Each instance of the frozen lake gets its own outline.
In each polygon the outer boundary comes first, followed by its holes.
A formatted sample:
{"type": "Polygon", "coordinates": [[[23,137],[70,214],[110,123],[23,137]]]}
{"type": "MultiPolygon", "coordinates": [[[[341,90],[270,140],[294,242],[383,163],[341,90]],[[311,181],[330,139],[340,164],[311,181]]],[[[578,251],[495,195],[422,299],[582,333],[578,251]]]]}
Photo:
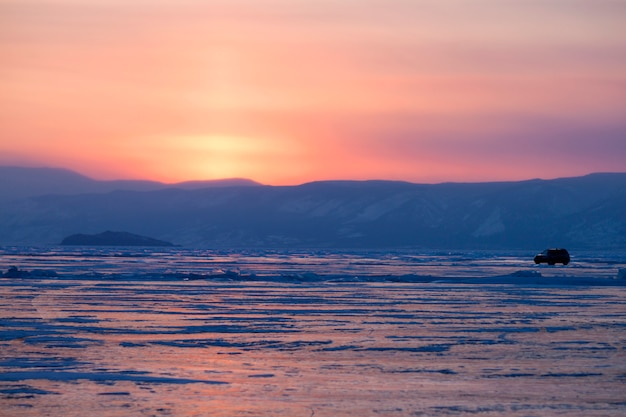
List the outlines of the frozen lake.
{"type": "Polygon", "coordinates": [[[624,416],[626,412],[626,281],[617,278],[626,263],[622,254],[574,254],[568,267],[534,266],[531,253],[443,252],[219,252],[178,249],[171,250],[51,248],[1,248],[0,257],[2,272],[16,265],[23,277],[0,279],[0,415],[7,416],[345,416],[624,416]]]}

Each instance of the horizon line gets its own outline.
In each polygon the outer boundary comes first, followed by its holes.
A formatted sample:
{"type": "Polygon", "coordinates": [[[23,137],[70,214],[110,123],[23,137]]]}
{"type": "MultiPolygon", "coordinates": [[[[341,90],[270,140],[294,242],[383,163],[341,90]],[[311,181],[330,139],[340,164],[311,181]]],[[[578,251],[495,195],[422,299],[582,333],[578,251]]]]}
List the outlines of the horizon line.
{"type": "Polygon", "coordinates": [[[97,178],[74,169],[64,167],[44,165],[8,165],[0,164],[0,168],[18,169],[49,170],[65,171],[85,178],[97,182],[150,182],[170,186],[193,183],[214,183],[230,181],[244,181],[254,183],[250,186],[286,187],[328,182],[392,182],[422,185],[457,184],[505,183],[533,181],[545,181],[585,177],[595,175],[626,174],[626,171],[598,171],[577,175],[565,175],[547,178],[537,177],[521,179],[499,179],[472,181],[454,180],[450,180],[427,182],[419,182],[406,179],[393,179],[379,178],[357,179],[344,178],[328,179],[317,179],[300,183],[286,184],[269,184],[258,181],[252,178],[240,177],[231,177],[207,179],[193,179],[171,182],[142,178],[97,178]]]}

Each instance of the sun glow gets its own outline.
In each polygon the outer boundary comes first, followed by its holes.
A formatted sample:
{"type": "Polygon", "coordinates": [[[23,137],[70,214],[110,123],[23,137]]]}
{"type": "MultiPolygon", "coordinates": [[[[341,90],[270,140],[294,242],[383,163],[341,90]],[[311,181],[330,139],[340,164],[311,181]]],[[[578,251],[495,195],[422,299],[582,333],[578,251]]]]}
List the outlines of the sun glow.
{"type": "Polygon", "coordinates": [[[548,0],[543,2],[476,0],[470,4],[462,0],[367,0],[354,7],[354,2],[265,0],[202,1],[36,0],[0,0],[0,164],[62,166],[99,179],[140,178],[171,182],[244,176],[267,184],[282,185],[325,179],[402,179],[412,181],[460,181],[520,179],[576,175],[597,171],[623,171],[626,99],[626,32],[623,24],[624,2],[571,2],[548,0]],[[536,151],[547,143],[559,143],[558,158],[536,151]]]}
{"type": "Polygon", "coordinates": [[[150,139],[151,145],[142,145],[150,148],[150,154],[146,155],[148,168],[154,175],[162,180],[173,182],[191,178],[200,178],[211,179],[241,177],[263,180],[279,178],[281,172],[286,169],[292,170],[297,169],[293,162],[300,157],[302,150],[298,143],[294,141],[288,141],[272,138],[240,136],[224,134],[208,134],[170,137],[159,137],[150,139]],[[161,161],[167,158],[167,164],[159,165],[153,161],[161,161]]]}

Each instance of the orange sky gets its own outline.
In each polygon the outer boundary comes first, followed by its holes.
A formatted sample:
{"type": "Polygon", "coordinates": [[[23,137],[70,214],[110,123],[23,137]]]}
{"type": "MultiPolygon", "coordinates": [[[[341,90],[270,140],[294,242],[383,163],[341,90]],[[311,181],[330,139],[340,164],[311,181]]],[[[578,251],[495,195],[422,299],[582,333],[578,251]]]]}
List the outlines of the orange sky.
{"type": "Polygon", "coordinates": [[[96,178],[143,178],[170,182],[243,176],[268,184],[293,184],[322,179],[398,179],[419,182],[503,180],[579,175],[599,171],[626,171],[626,11],[626,1],[607,0],[123,0],[0,0],[0,165],[63,166],[96,178]]]}

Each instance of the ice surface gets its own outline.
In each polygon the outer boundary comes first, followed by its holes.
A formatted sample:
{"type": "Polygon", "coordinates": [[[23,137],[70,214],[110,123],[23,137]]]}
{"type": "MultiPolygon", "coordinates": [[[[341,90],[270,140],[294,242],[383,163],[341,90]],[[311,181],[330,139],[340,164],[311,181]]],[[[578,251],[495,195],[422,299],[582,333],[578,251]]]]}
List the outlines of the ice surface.
{"type": "Polygon", "coordinates": [[[64,247],[46,248],[0,247],[0,269],[5,275],[27,277],[56,277],[61,280],[78,276],[83,279],[177,280],[184,279],[214,279],[219,278],[246,281],[405,281],[466,280],[477,279],[519,284],[528,281],[536,285],[538,278],[545,278],[544,283],[567,284],[568,278],[573,284],[598,285],[622,285],[623,274],[622,269],[626,270],[626,253],[582,252],[572,254],[572,262],[567,267],[561,266],[536,265],[532,262],[535,252],[441,251],[372,251],[366,252],[332,251],[215,251],[178,248],[169,249],[141,248],[90,247],[70,248],[64,247]]]}
{"type": "Polygon", "coordinates": [[[568,267],[534,266],[531,254],[449,253],[221,252],[174,250],[32,249],[4,248],[0,260],[4,272],[13,264],[22,271],[55,270],[58,276],[0,278],[0,416],[163,416],[470,416],[621,416],[626,414],[626,349],[626,287],[618,275],[625,265],[620,254],[578,254],[568,267]]]}

